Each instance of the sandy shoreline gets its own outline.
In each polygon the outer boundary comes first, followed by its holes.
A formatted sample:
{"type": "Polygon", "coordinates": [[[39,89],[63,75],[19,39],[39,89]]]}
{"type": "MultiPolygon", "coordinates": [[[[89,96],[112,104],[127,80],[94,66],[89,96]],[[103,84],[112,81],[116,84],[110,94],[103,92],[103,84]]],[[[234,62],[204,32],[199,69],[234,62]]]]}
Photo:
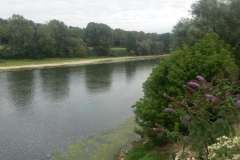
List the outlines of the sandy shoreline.
{"type": "Polygon", "coordinates": [[[118,62],[122,62],[132,60],[137,60],[150,59],[163,57],[168,55],[156,55],[154,56],[146,56],[124,57],[110,58],[106,58],[90,60],[83,60],[79,61],[65,62],[58,63],[46,64],[28,65],[16,66],[4,67],[0,67],[0,72],[3,71],[19,70],[26,69],[44,68],[60,67],[63,66],[74,66],[83,65],[92,64],[107,63],[118,62]]]}

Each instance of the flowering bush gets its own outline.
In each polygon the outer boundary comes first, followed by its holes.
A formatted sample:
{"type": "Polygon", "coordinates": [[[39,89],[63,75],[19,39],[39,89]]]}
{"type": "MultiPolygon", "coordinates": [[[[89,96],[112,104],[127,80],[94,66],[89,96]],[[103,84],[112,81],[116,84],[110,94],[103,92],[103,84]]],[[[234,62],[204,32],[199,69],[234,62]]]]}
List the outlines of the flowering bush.
{"type": "MultiPolygon", "coordinates": [[[[234,124],[239,123],[240,117],[240,89],[239,85],[238,76],[233,74],[229,71],[226,71],[224,74],[221,70],[219,76],[214,76],[209,84],[202,76],[196,76],[197,80],[192,80],[185,85],[184,89],[186,93],[185,98],[182,102],[180,102],[164,93],[164,97],[170,100],[175,107],[176,108],[167,108],[164,110],[170,114],[175,114],[175,110],[177,110],[180,116],[181,121],[185,124],[188,128],[189,133],[187,139],[185,135],[174,134],[175,135],[174,139],[178,138],[182,138],[185,143],[191,142],[191,149],[197,153],[198,153],[198,158],[206,158],[211,155],[212,157],[215,152],[209,150],[209,146],[216,142],[216,139],[221,136],[226,135],[226,136],[235,135],[235,130],[233,126],[234,124]],[[229,74],[225,77],[226,72],[229,74]]],[[[160,125],[157,125],[161,127],[163,133],[164,132],[167,134],[173,135],[172,132],[165,129],[160,125]]],[[[152,129],[158,131],[160,129],[152,129]]]]}
{"type": "Polygon", "coordinates": [[[240,152],[239,154],[240,148],[240,137],[235,137],[231,138],[224,136],[217,138],[217,142],[208,147],[209,152],[208,159],[213,160],[217,160],[222,159],[226,160],[228,159],[235,160],[239,160],[240,158],[240,152]]]}
{"type": "MultiPolygon", "coordinates": [[[[155,133],[148,129],[156,123],[156,122],[160,124],[165,128],[171,131],[181,132],[183,134],[187,134],[187,128],[183,126],[178,117],[178,111],[171,113],[164,111],[165,108],[172,108],[173,106],[167,99],[162,96],[165,93],[174,97],[175,99],[180,100],[184,99],[185,93],[182,85],[197,75],[201,75],[204,76],[205,80],[210,81],[213,76],[218,73],[219,69],[225,70],[227,68],[235,72],[238,70],[230,47],[222,41],[219,38],[216,34],[207,34],[205,37],[193,46],[185,45],[181,49],[171,53],[168,57],[160,59],[159,63],[154,69],[146,81],[143,85],[144,96],[132,106],[135,114],[135,122],[142,128],[135,131],[142,136],[146,136],[157,145],[162,144],[167,141],[168,143],[169,139],[164,135],[160,137],[155,133]]],[[[190,86],[194,89],[198,88],[190,86]]],[[[194,84],[193,82],[188,85],[194,84]]]]}

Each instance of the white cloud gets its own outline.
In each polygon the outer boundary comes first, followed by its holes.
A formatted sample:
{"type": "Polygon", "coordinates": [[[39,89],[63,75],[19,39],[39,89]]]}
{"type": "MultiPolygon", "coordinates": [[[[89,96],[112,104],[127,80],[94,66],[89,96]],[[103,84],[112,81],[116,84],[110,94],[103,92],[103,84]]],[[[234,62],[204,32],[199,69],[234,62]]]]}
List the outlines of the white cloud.
{"type": "Polygon", "coordinates": [[[190,5],[197,0],[171,0],[169,1],[161,0],[97,0],[99,1],[93,0],[34,0],[36,1],[28,0],[1,0],[1,7],[0,17],[5,19],[10,17],[14,14],[18,14],[22,15],[26,18],[35,21],[33,22],[44,23],[52,19],[56,19],[62,21],[68,25],[82,27],[80,28],[86,27],[89,22],[93,22],[104,23],[108,25],[113,28],[120,28],[126,30],[135,30],[139,31],[163,33],[164,32],[169,32],[181,17],[185,17],[188,16],[188,10],[190,10],[190,5]]]}

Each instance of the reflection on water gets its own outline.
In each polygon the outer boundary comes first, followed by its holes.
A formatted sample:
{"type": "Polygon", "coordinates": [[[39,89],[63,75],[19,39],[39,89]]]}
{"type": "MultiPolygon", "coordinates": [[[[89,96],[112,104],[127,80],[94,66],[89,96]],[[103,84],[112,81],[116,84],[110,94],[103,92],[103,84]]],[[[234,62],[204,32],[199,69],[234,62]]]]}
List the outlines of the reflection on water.
{"type": "Polygon", "coordinates": [[[59,67],[61,68],[49,69],[43,69],[40,71],[40,75],[42,79],[42,88],[43,90],[49,98],[55,101],[63,100],[68,97],[69,91],[69,80],[68,80],[70,73],[70,68],[68,67],[59,67]]]}
{"type": "Polygon", "coordinates": [[[133,116],[131,106],[143,95],[141,85],[147,79],[153,67],[157,64],[158,60],[146,60],[117,63],[102,64],[81,66],[44,69],[38,69],[26,71],[4,72],[0,73],[0,89],[0,159],[23,160],[44,159],[48,159],[48,154],[54,151],[66,151],[67,146],[83,139],[93,134],[106,130],[112,129],[118,124],[133,116]]]}
{"type": "Polygon", "coordinates": [[[21,116],[21,114],[25,114],[29,113],[27,111],[31,108],[33,100],[34,92],[33,88],[34,82],[34,77],[33,72],[25,71],[21,71],[17,72],[10,72],[7,74],[8,88],[10,95],[11,98],[14,104],[14,106],[16,110],[21,116]]]}
{"type": "Polygon", "coordinates": [[[111,89],[112,77],[112,73],[114,69],[112,66],[112,65],[107,64],[103,64],[98,67],[95,65],[90,65],[84,66],[85,76],[86,85],[87,89],[89,92],[94,94],[107,92],[108,91],[111,89]]]}

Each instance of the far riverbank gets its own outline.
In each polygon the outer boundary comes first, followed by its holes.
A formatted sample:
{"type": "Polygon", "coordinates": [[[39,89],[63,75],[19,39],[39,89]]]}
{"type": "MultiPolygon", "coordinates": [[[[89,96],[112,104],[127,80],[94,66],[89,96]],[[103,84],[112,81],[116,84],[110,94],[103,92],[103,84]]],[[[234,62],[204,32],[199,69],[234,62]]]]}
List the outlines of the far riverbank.
{"type": "MultiPolygon", "coordinates": [[[[63,60],[59,59],[59,62],[55,60],[51,61],[52,60],[46,61],[42,62],[38,60],[36,60],[36,64],[31,64],[35,61],[31,61],[31,63],[28,63],[28,61],[26,61],[26,64],[22,63],[18,65],[18,64],[6,65],[7,66],[0,65],[0,71],[7,71],[12,70],[27,69],[44,68],[48,68],[66,66],[75,66],[80,65],[95,64],[104,63],[115,62],[119,62],[133,60],[148,59],[164,57],[170,55],[168,54],[166,54],[164,55],[143,56],[122,57],[110,58],[105,58],[87,59],[78,59],[80,60],[73,59],[71,62],[71,59],[66,59],[66,61],[61,61],[63,60]]],[[[7,61],[6,63],[8,63],[7,61]]]]}

